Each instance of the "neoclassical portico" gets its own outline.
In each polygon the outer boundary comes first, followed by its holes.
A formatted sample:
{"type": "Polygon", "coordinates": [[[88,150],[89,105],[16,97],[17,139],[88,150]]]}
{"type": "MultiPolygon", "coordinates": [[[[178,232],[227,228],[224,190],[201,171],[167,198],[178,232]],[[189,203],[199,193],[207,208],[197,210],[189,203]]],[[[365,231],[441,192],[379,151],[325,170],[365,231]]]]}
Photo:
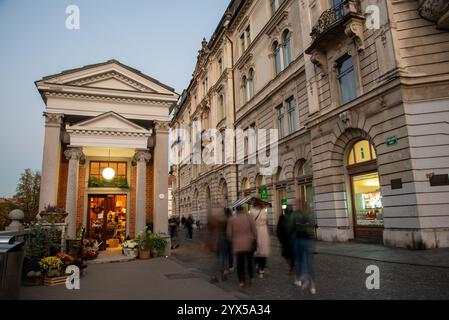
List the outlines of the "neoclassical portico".
{"type": "Polygon", "coordinates": [[[45,133],[40,201],[40,210],[49,205],[65,208],[68,213],[68,237],[75,237],[77,228],[82,224],[85,228],[89,237],[101,240],[122,239],[128,236],[133,237],[149,223],[158,234],[167,234],[168,150],[168,119],[169,109],[177,100],[178,96],[173,89],[115,60],[67,71],[37,81],[36,85],[46,104],[45,116],[45,133]],[[104,175],[105,169],[112,170],[113,176],[108,178],[104,175]]]}

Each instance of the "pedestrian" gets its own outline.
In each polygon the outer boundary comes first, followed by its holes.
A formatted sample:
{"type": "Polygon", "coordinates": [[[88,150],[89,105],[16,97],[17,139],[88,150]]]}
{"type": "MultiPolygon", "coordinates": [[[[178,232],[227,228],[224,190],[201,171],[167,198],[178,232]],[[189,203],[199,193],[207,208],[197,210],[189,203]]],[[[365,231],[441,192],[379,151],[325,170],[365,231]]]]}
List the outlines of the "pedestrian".
{"type": "Polygon", "coordinates": [[[242,206],[236,208],[237,213],[229,221],[227,225],[227,237],[232,243],[233,252],[236,256],[238,278],[240,287],[242,288],[246,285],[249,285],[252,281],[254,276],[253,269],[253,247],[256,240],[256,227],[253,219],[242,206]],[[246,268],[249,276],[249,282],[246,281],[246,274],[245,270],[246,268]]]}
{"type": "MultiPolygon", "coordinates": [[[[226,262],[227,265],[228,273],[233,272],[234,268],[234,254],[232,248],[232,243],[226,236],[225,238],[224,247],[225,245],[224,254],[224,258],[226,262]]],[[[229,208],[225,208],[225,231],[227,230],[227,226],[229,222],[232,217],[232,210],[229,208]]]]}
{"type": "Polygon", "coordinates": [[[186,221],[187,221],[184,215],[181,219],[181,223],[182,227],[184,227],[185,229],[186,225],[186,221]]]}
{"type": "Polygon", "coordinates": [[[185,223],[187,230],[187,234],[189,239],[192,240],[193,238],[193,228],[194,220],[192,216],[193,215],[189,215],[185,223]]]}
{"type": "Polygon", "coordinates": [[[294,272],[294,261],[292,240],[290,236],[288,227],[288,223],[292,210],[293,212],[293,207],[290,203],[283,213],[279,218],[277,225],[276,231],[277,237],[281,245],[282,251],[282,255],[288,264],[289,268],[289,275],[292,275],[294,272]]]}
{"type": "Polygon", "coordinates": [[[211,282],[214,283],[218,282],[218,275],[221,279],[221,281],[226,281],[228,277],[229,271],[229,261],[227,255],[227,249],[226,226],[227,228],[226,220],[227,218],[223,209],[219,206],[215,206],[212,210],[212,214],[209,217],[209,241],[211,250],[216,254],[217,264],[214,270],[211,282]]]}
{"type": "Polygon", "coordinates": [[[254,259],[256,267],[257,272],[260,278],[264,278],[265,267],[266,269],[267,258],[270,252],[270,237],[268,229],[268,225],[267,204],[258,198],[253,198],[250,213],[255,222],[257,238],[257,245],[255,249],[254,255],[254,259]]]}
{"type": "Polygon", "coordinates": [[[308,288],[311,294],[316,294],[314,263],[314,232],[315,222],[313,214],[310,212],[305,212],[299,198],[297,201],[297,209],[291,213],[289,220],[289,231],[293,239],[295,264],[296,272],[295,284],[304,290],[308,288]]]}

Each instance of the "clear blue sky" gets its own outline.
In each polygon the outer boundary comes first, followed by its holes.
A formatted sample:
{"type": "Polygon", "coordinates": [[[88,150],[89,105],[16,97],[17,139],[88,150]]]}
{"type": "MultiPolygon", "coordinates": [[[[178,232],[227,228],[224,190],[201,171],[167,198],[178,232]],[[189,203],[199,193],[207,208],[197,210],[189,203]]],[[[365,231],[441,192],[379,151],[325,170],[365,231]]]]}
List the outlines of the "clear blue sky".
{"type": "Polygon", "coordinates": [[[203,37],[210,38],[230,0],[69,0],[0,0],[0,108],[2,121],[0,125],[0,197],[13,196],[20,175],[26,167],[35,170],[41,169],[44,128],[44,120],[42,116],[44,105],[33,82],[45,76],[85,65],[101,62],[114,58],[149,75],[174,88],[179,94],[189,84],[203,37]],[[80,30],[69,30],[65,28],[66,7],[73,4],[80,8],[80,30]]]}

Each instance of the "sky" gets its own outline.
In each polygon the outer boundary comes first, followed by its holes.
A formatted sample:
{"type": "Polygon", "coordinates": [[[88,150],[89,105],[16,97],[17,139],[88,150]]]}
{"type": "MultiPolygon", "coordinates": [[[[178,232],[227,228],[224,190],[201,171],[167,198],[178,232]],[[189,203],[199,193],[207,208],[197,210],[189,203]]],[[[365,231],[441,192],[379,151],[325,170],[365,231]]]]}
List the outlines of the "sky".
{"type": "Polygon", "coordinates": [[[179,94],[189,85],[203,37],[210,39],[230,0],[69,0],[0,0],[0,153],[0,197],[13,197],[21,173],[27,168],[34,170],[41,170],[44,133],[44,119],[42,115],[45,105],[36,88],[34,82],[47,75],[51,75],[65,70],[115,59],[140,71],[174,88],[179,94]],[[78,6],[80,13],[80,30],[70,30],[66,28],[66,8],[70,5],[78,6]]]}

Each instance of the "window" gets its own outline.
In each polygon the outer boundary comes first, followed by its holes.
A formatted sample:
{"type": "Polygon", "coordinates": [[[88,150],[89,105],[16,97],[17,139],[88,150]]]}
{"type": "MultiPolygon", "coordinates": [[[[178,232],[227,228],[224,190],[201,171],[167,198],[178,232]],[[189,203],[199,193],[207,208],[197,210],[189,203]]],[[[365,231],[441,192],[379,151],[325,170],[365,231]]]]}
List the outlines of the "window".
{"type": "Polygon", "coordinates": [[[243,103],[246,103],[248,100],[248,82],[246,76],[244,76],[242,80],[243,99],[243,103]]]}
{"type": "Polygon", "coordinates": [[[282,71],[281,68],[281,64],[280,47],[277,41],[273,45],[272,51],[273,51],[274,64],[275,70],[275,75],[277,75],[282,71]]]}
{"type": "Polygon", "coordinates": [[[271,14],[274,15],[276,11],[276,0],[270,0],[270,4],[271,14]]]}
{"type": "Polygon", "coordinates": [[[114,179],[126,179],[127,177],[127,163],[125,162],[108,162],[92,161],[90,162],[90,166],[89,177],[92,178],[103,179],[102,173],[104,169],[108,168],[108,167],[113,169],[114,170],[116,174],[114,179]]]}
{"type": "Polygon", "coordinates": [[[242,55],[244,53],[245,49],[245,35],[243,32],[240,38],[241,52],[242,55]]]}
{"type": "Polygon", "coordinates": [[[277,106],[278,120],[278,126],[280,138],[283,138],[285,134],[285,130],[284,129],[285,125],[284,122],[285,120],[284,109],[282,105],[278,107],[277,106]]]}
{"type": "Polygon", "coordinates": [[[291,51],[291,34],[287,29],[284,33],[283,39],[284,43],[283,48],[284,46],[284,65],[285,67],[289,66],[292,60],[291,51]]]}
{"type": "Polygon", "coordinates": [[[254,69],[251,68],[249,72],[249,99],[253,98],[254,96],[254,69]]]}
{"type": "Polygon", "coordinates": [[[296,103],[295,99],[292,96],[287,102],[288,109],[289,121],[290,133],[292,133],[296,131],[297,130],[296,103]]]}
{"type": "Polygon", "coordinates": [[[344,58],[337,65],[337,77],[340,90],[340,99],[342,104],[344,104],[355,99],[356,97],[356,92],[355,77],[352,59],[349,55],[344,58]]]}
{"type": "Polygon", "coordinates": [[[219,97],[219,120],[223,120],[221,119],[225,118],[225,114],[224,101],[224,97],[225,96],[221,95],[219,97]]]}
{"type": "Polygon", "coordinates": [[[246,40],[247,38],[246,47],[248,47],[250,45],[251,41],[251,29],[249,25],[246,29],[246,40]]]}
{"type": "Polygon", "coordinates": [[[223,72],[223,65],[221,57],[218,61],[218,64],[220,76],[223,72]]]}
{"type": "Polygon", "coordinates": [[[377,157],[374,147],[368,140],[361,140],[357,142],[356,142],[350,151],[348,158],[348,165],[352,165],[364,162],[375,160],[377,157]]]}

